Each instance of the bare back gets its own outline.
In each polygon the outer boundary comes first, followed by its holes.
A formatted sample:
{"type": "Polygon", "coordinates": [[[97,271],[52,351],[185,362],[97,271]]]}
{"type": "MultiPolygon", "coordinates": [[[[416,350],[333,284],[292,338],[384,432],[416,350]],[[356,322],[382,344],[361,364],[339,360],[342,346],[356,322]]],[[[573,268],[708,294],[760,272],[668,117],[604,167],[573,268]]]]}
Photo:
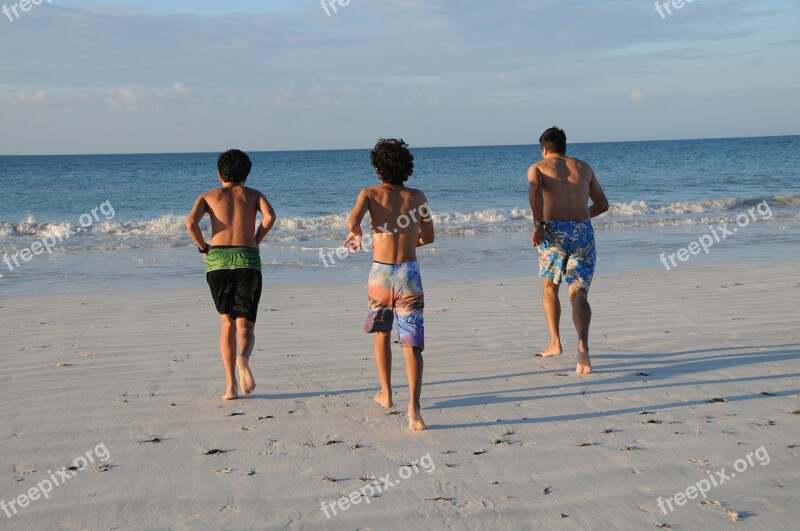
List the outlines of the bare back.
{"type": "Polygon", "coordinates": [[[370,222],[373,230],[374,260],[383,263],[395,264],[417,260],[416,251],[420,238],[421,224],[426,223],[431,224],[426,195],[419,190],[411,188],[379,185],[365,189],[366,209],[370,216],[370,222]]]}
{"type": "Polygon", "coordinates": [[[205,193],[201,198],[205,200],[207,207],[207,211],[211,219],[212,235],[211,245],[217,245],[257,247],[255,227],[260,206],[261,193],[254,189],[243,186],[231,186],[229,187],[217,188],[205,193]]]}
{"type": "Polygon", "coordinates": [[[530,171],[537,172],[541,182],[544,201],[544,220],[585,220],[590,219],[589,202],[591,187],[594,176],[594,172],[588,164],[578,159],[564,156],[547,157],[532,166],[530,171]]]}

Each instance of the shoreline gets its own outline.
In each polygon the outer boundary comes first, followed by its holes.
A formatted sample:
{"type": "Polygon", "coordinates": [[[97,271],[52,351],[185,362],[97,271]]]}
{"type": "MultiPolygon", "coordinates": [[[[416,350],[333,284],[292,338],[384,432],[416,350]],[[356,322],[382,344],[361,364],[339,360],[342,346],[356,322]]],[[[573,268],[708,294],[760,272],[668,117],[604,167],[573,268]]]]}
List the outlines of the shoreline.
{"type": "MultiPolygon", "coordinates": [[[[205,286],[202,264],[193,246],[180,247],[59,252],[36,257],[15,271],[0,271],[0,287],[8,297],[33,293],[72,293],[88,291],[153,290],[205,286]]],[[[748,228],[748,233],[714,243],[706,255],[701,248],[685,262],[676,260],[676,254],[711,237],[696,226],[692,231],[627,229],[623,231],[598,231],[598,274],[666,272],[665,263],[674,271],[699,266],[721,267],[737,263],[760,264],[766,267],[775,262],[773,248],[777,245],[786,249],[778,262],[800,260],[800,247],[792,245],[795,230],[792,226],[766,237],[760,227],[748,228]],[[678,267],[671,267],[670,255],[678,267]]],[[[424,279],[437,282],[458,279],[535,276],[538,269],[538,254],[530,245],[528,232],[488,234],[439,240],[429,248],[419,249],[418,258],[424,279]]],[[[364,282],[372,256],[361,252],[326,266],[319,258],[319,251],[330,251],[342,242],[304,242],[300,245],[269,242],[261,248],[265,284],[335,284],[364,282]]]]}

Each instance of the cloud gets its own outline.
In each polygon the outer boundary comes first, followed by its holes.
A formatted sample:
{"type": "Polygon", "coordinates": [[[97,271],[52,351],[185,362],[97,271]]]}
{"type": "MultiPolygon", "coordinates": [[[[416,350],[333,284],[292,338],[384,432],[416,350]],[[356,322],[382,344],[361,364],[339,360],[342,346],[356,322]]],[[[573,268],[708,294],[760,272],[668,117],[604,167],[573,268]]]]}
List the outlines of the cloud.
{"type": "MultiPolygon", "coordinates": [[[[517,143],[529,140],[531,120],[569,124],[572,139],[604,140],[611,119],[624,123],[614,134],[655,138],[642,128],[659,126],[658,135],[680,137],[696,121],[703,98],[735,85],[742,91],[716,103],[719,120],[704,118],[702,127],[729,128],[723,108],[739,108],[770,87],[800,89],[797,69],[780,68],[793,60],[797,32],[784,23],[799,10],[790,0],[771,0],[769,12],[761,0],[737,0],[701,4],[665,22],[642,0],[624,0],[557,2],[553,0],[454,0],[354,1],[334,17],[327,17],[317,0],[291,0],[291,9],[261,9],[257,1],[226,0],[224,10],[216,2],[182,1],[161,9],[155,0],[136,10],[138,0],[116,2],[98,8],[94,0],[55,4],[0,30],[0,57],[0,122],[16,135],[0,148],[9,153],[35,145],[44,152],[89,151],[109,144],[108,124],[114,124],[118,151],[142,151],[157,143],[159,150],[188,150],[229,143],[231,137],[261,149],[304,149],[366,146],[387,130],[399,131],[417,145],[445,145],[517,143]],[[670,93],[669,126],[649,122],[634,130],[637,109],[630,102],[657,101],[670,93]],[[81,135],[60,135],[58,145],[35,142],[42,124],[67,130],[77,118],[87,124],[81,135]]],[[[791,110],[756,115],[760,125],[782,131],[799,122],[792,97],[782,95],[774,104],[791,110]]],[[[749,134],[751,123],[742,120],[739,133],[749,134]]]]}

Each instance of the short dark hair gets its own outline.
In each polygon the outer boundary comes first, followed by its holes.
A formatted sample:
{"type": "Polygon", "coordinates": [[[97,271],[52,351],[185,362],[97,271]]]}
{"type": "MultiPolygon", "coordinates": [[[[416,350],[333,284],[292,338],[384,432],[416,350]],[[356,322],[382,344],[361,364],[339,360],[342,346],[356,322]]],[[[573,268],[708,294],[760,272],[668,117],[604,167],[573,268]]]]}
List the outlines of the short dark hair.
{"type": "Polygon", "coordinates": [[[252,164],[250,159],[247,154],[237,149],[232,149],[220,154],[218,161],[218,171],[224,182],[229,183],[244,183],[249,175],[252,168],[252,164]]]}
{"type": "Polygon", "coordinates": [[[409,151],[408,146],[402,139],[380,139],[374,148],[371,153],[371,163],[384,183],[396,185],[402,185],[412,175],[414,168],[413,162],[414,158],[413,154],[409,151]]]}
{"type": "Polygon", "coordinates": [[[562,154],[566,154],[567,146],[567,138],[565,132],[561,129],[555,126],[544,131],[539,140],[540,146],[547,149],[549,152],[562,154]]]}

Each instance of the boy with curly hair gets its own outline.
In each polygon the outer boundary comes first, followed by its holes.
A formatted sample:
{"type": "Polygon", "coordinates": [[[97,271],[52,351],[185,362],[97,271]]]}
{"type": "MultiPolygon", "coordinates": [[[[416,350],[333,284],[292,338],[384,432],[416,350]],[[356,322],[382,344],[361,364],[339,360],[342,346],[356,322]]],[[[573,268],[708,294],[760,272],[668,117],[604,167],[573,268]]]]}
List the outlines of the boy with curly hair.
{"type": "Polygon", "coordinates": [[[382,184],[362,189],[347,222],[349,234],[343,245],[351,252],[359,252],[363,243],[361,223],[365,215],[369,213],[373,237],[373,264],[369,275],[368,288],[369,310],[364,331],[374,334],[374,352],[381,388],[374,398],[384,408],[393,408],[391,384],[391,331],[396,316],[399,342],[404,352],[410,394],[408,412],[410,430],[424,430],[426,426],[421,416],[420,403],[423,370],[424,328],[424,296],[416,251],[417,247],[434,243],[434,228],[427,198],[422,191],[404,186],[414,169],[413,156],[402,139],[380,139],[371,153],[371,162],[382,184]]]}

